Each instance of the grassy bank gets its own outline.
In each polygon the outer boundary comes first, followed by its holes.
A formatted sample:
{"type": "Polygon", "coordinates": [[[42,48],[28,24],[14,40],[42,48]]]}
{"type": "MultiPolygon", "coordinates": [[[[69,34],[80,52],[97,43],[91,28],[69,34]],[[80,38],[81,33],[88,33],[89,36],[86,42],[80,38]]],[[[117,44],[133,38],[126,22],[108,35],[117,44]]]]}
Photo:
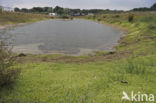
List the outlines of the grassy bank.
{"type": "Polygon", "coordinates": [[[48,16],[40,14],[36,14],[24,13],[8,12],[1,12],[0,15],[0,26],[9,25],[10,24],[14,24],[25,23],[38,21],[47,19],[48,17],[48,16]]]}
{"type": "Polygon", "coordinates": [[[120,29],[124,30],[126,35],[125,36],[124,38],[123,36],[119,42],[119,45],[117,46],[116,47],[117,52],[127,52],[136,55],[141,55],[156,54],[156,23],[155,25],[156,19],[156,12],[132,12],[130,13],[112,14],[107,14],[90,16],[82,17],[83,19],[92,20],[102,23],[111,25],[120,29]],[[131,17],[133,19],[130,21],[131,17]]]}
{"type": "MultiPolygon", "coordinates": [[[[126,91],[129,95],[133,91],[136,93],[140,92],[150,94],[156,94],[156,87],[155,89],[156,81],[155,77],[156,69],[156,56],[146,56],[142,57],[132,57],[127,60],[125,59],[117,61],[108,62],[90,63],[77,64],[75,63],[69,63],[63,64],[65,63],[42,62],[36,62],[16,65],[16,68],[22,68],[22,72],[20,77],[16,84],[11,88],[4,88],[1,92],[1,97],[0,101],[7,103],[18,103],[16,102],[25,103],[121,103],[122,91],[126,91]],[[122,79],[128,82],[128,84],[121,83],[122,79]]],[[[127,101],[124,103],[132,103],[127,101]]]]}
{"type": "MultiPolygon", "coordinates": [[[[17,57],[17,63],[14,67],[22,69],[22,72],[18,80],[12,87],[2,88],[0,94],[0,102],[7,103],[133,103],[129,101],[121,101],[122,93],[124,91],[130,95],[131,91],[137,94],[139,92],[149,94],[153,94],[156,96],[156,57],[156,17],[156,13],[145,12],[147,13],[134,13],[112,14],[99,15],[82,17],[82,19],[86,19],[98,21],[98,22],[110,24],[126,30],[126,35],[120,40],[115,52],[99,52],[94,55],[90,55],[75,57],[71,56],[55,55],[28,55],[25,57],[17,57]],[[128,20],[132,14],[133,16],[133,20],[128,20]],[[129,83],[123,83],[120,81],[125,81],[129,83]]],[[[147,100],[143,103],[149,103],[147,100]]]]}

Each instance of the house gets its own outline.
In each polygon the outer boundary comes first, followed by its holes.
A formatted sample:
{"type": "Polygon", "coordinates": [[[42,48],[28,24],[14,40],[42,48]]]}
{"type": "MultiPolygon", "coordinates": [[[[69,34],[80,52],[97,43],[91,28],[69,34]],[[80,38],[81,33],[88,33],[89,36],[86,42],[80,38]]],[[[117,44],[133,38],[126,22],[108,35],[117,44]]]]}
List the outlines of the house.
{"type": "Polygon", "coordinates": [[[76,13],[72,16],[81,16],[81,13],[76,13]]]}
{"type": "Polygon", "coordinates": [[[87,14],[81,13],[76,13],[72,16],[85,16],[87,14]]]}
{"type": "Polygon", "coordinates": [[[49,16],[57,16],[57,13],[49,13],[49,16]]]}

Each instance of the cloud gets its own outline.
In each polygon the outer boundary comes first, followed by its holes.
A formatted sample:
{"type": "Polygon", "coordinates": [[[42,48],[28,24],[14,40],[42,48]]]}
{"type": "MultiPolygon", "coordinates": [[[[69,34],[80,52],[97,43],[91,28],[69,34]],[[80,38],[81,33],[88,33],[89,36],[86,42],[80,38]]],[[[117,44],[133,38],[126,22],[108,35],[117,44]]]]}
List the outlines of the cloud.
{"type": "Polygon", "coordinates": [[[156,0],[0,0],[0,6],[1,4],[5,6],[15,7],[26,8],[30,8],[36,6],[50,6],[54,7],[58,5],[63,7],[74,8],[79,8],[83,9],[81,8],[88,9],[94,8],[107,9],[122,9],[126,10],[138,7],[148,7],[152,5],[155,1],[156,0]]]}

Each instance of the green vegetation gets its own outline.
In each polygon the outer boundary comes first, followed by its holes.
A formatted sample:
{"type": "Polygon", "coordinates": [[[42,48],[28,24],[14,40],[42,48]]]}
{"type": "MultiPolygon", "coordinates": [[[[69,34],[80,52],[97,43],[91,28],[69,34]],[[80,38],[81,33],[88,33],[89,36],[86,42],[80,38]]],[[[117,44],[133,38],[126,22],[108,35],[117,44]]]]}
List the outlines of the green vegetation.
{"type": "Polygon", "coordinates": [[[13,56],[11,50],[6,47],[6,43],[5,43],[3,38],[0,34],[0,90],[1,88],[1,87],[10,85],[15,82],[15,81],[19,75],[20,71],[19,69],[13,68],[12,69],[13,63],[13,56]]]}
{"type": "Polygon", "coordinates": [[[37,14],[22,13],[9,12],[1,12],[0,15],[0,25],[15,24],[22,23],[33,22],[47,19],[49,18],[45,15],[37,14]]]}
{"type": "Polygon", "coordinates": [[[53,12],[53,11],[52,7],[34,7],[30,9],[24,8],[21,9],[16,7],[17,8],[14,8],[15,13],[16,12],[20,12],[31,13],[48,13],[53,12]]]}
{"type": "MultiPolygon", "coordinates": [[[[12,90],[3,89],[1,92],[2,97],[0,101],[6,103],[16,103],[18,102],[23,103],[27,102],[28,103],[121,103],[122,92],[123,90],[129,93],[133,90],[136,94],[139,90],[142,93],[151,93],[156,94],[155,86],[156,82],[155,76],[156,70],[156,56],[151,56],[137,57],[133,57],[127,60],[124,59],[119,61],[108,62],[102,63],[104,62],[94,63],[85,63],[81,64],[69,63],[65,64],[61,63],[43,62],[23,64],[19,64],[14,67],[18,68],[22,68],[22,72],[20,77],[18,81],[12,90]],[[122,84],[121,81],[123,80],[128,81],[128,84],[122,84]]],[[[131,103],[130,101],[125,103],[131,103]]]]}
{"type": "Polygon", "coordinates": [[[2,13],[2,8],[0,8],[0,13],[2,13]]]}
{"type": "Polygon", "coordinates": [[[75,9],[65,8],[58,6],[54,7],[56,8],[48,7],[34,7],[30,9],[22,8],[23,9],[15,8],[14,11],[17,12],[32,13],[40,13],[47,14],[53,12],[57,13],[59,16],[66,15],[74,16],[75,14],[84,15],[88,15],[90,13],[98,14],[103,13],[117,13],[122,12],[124,11],[117,10],[113,10],[105,9],[107,10],[99,9],[89,9],[91,10],[86,9],[80,10],[82,9],[75,9]]]}
{"type": "Polygon", "coordinates": [[[16,68],[21,68],[21,74],[18,80],[15,85],[11,88],[5,88],[1,89],[0,94],[0,102],[3,103],[123,103],[133,103],[128,101],[121,101],[121,97],[123,96],[122,92],[126,91],[129,95],[132,90],[136,93],[141,92],[141,93],[154,94],[156,97],[156,87],[155,89],[156,81],[156,23],[156,12],[128,12],[127,13],[111,14],[100,14],[98,15],[81,17],[81,19],[93,20],[102,23],[108,24],[116,27],[121,29],[125,31],[125,36],[121,38],[118,45],[116,47],[116,51],[106,52],[98,52],[94,55],[78,56],[78,57],[59,55],[28,55],[25,57],[16,57],[17,64],[11,67],[16,68]],[[123,83],[120,81],[126,81],[129,83],[123,83]]]}
{"type": "Polygon", "coordinates": [[[87,19],[97,21],[101,23],[104,23],[111,24],[111,25],[123,30],[126,31],[127,34],[123,37],[121,39],[118,46],[116,46],[117,51],[116,52],[120,53],[122,52],[133,55],[142,55],[140,56],[147,55],[152,54],[152,55],[156,54],[156,30],[156,26],[154,22],[156,22],[156,13],[154,12],[135,12],[137,13],[129,12],[125,13],[117,14],[107,14],[91,16],[82,17],[83,19],[87,19]],[[134,22],[131,22],[132,21],[134,22]]]}
{"type": "MultiPolygon", "coordinates": [[[[48,7],[35,7],[28,9],[27,8],[23,8],[21,9],[16,7],[15,9],[14,7],[14,11],[17,12],[32,13],[38,13],[47,14],[53,12],[57,13],[59,16],[64,16],[62,15],[70,16],[68,15],[73,16],[82,16],[90,14],[88,13],[95,14],[103,14],[116,13],[120,13],[125,11],[119,10],[114,10],[104,9],[106,10],[102,9],[75,9],[65,8],[58,6],[54,7],[56,8],[48,7]]],[[[151,6],[152,7],[146,8],[148,7],[135,8],[132,10],[130,11],[156,11],[156,3],[151,6]]]]}
{"type": "Polygon", "coordinates": [[[129,22],[133,22],[134,18],[134,15],[129,15],[128,20],[129,22]]]}

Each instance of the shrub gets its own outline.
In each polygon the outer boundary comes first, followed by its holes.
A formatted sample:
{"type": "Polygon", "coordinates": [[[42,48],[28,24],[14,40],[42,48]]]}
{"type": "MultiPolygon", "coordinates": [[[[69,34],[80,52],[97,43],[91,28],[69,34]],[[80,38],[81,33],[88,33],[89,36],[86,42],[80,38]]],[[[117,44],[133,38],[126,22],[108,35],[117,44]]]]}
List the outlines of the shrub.
{"type": "Polygon", "coordinates": [[[65,19],[69,19],[69,16],[64,14],[60,16],[60,18],[65,19]]]}
{"type": "Polygon", "coordinates": [[[91,16],[86,17],[89,19],[91,19],[91,16]]]}
{"type": "Polygon", "coordinates": [[[148,28],[151,29],[156,29],[156,24],[154,23],[152,23],[148,25],[148,28]]]}
{"type": "Polygon", "coordinates": [[[94,14],[93,19],[96,19],[96,16],[94,14]]]}
{"type": "Polygon", "coordinates": [[[108,16],[103,16],[103,18],[106,18],[108,16]]]}
{"type": "Polygon", "coordinates": [[[59,18],[64,19],[69,19],[73,20],[73,18],[74,17],[70,16],[63,15],[59,18]]]}
{"type": "Polygon", "coordinates": [[[6,44],[2,39],[0,36],[0,87],[4,86],[9,85],[15,81],[19,75],[20,71],[20,70],[16,68],[12,68],[13,64],[14,64],[13,61],[14,61],[13,58],[12,54],[11,49],[8,48],[5,44],[6,44]]]}
{"type": "Polygon", "coordinates": [[[70,19],[73,20],[74,19],[71,15],[70,19]]]}
{"type": "Polygon", "coordinates": [[[134,14],[133,16],[132,14],[128,16],[128,20],[129,22],[133,22],[134,20],[134,14]]]}
{"type": "Polygon", "coordinates": [[[99,21],[101,21],[101,18],[96,19],[99,21]]]}
{"type": "Polygon", "coordinates": [[[116,18],[119,18],[121,16],[119,15],[116,15],[112,17],[116,18]]]}

